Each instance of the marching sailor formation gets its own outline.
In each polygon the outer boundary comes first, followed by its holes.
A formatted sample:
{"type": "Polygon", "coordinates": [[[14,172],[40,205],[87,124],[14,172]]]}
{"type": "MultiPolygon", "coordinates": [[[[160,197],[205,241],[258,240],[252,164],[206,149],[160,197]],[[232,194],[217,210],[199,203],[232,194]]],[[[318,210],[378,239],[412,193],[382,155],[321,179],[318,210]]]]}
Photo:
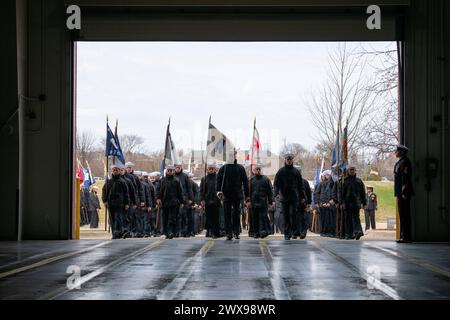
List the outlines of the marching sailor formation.
{"type": "MultiPolygon", "coordinates": [[[[375,229],[375,211],[377,207],[377,199],[372,187],[365,188],[363,181],[357,177],[356,166],[348,165],[345,171],[339,173],[340,179],[334,179],[330,170],[323,171],[321,181],[312,192],[309,183],[302,176],[301,169],[294,165],[294,155],[286,154],[284,166],[278,170],[273,183],[263,172],[263,166],[259,163],[253,166],[253,174],[249,180],[244,167],[235,160],[222,166],[212,163],[207,164],[206,174],[201,180],[200,185],[194,182],[192,173],[184,171],[181,163],[174,165],[167,165],[164,177],[158,172],[151,173],[134,171],[134,164],[128,161],[124,166],[119,163],[111,166],[112,175],[103,188],[102,200],[108,211],[113,238],[164,236],[168,239],[179,237],[192,237],[206,230],[206,236],[215,239],[224,237],[228,240],[239,239],[243,229],[248,229],[248,236],[256,238],[263,238],[278,232],[284,235],[285,240],[306,238],[308,229],[325,237],[359,240],[363,235],[360,218],[360,210],[364,209],[366,220],[366,231],[370,226],[375,229]]],[[[402,241],[407,243],[411,237],[408,232],[409,214],[408,204],[412,193],[410,185],[411,167],[409,161],[405,156],[406,150],[399,148],[398,154],[401,159],[395,168],[396,178],[396,192],[403,222],[402,241]]],[[[85,206],[93,208],[88,216],[94,216],[100,205],[96,199],[96,192],[92,192],[85,206]]],[[[98,224],[98,214],[90,224],[98,224]]]]}

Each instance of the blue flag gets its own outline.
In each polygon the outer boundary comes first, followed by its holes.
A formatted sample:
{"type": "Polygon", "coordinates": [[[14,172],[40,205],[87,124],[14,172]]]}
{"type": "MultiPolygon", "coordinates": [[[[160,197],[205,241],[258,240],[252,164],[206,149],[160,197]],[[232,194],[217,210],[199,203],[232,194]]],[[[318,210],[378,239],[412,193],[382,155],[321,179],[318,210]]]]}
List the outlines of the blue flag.
{"type": "Polygon", "coordinates": [[[120,144],[117,137],[115,136],[109,126],[109,124],[107,124],[106,150],[105,155],[106,156],[115,156],[123,165],[125,164],[125,160],[124,156],[120,147],[120,144]]]}
{"type": "Polygon", "coordinates": [[[316,169],[314,180],[314,186],[317,186],[320,182],[320,176],[319,169],[317,166],[316,169]]]}
{"type": "Polygon", "coordinates": [[[84,178],[83,184],[88,191],[93,183],[93,179],[90,174],[88,170],[86,168],[82,167],[81,167],[83,175],[83,180],[84,178]]]}

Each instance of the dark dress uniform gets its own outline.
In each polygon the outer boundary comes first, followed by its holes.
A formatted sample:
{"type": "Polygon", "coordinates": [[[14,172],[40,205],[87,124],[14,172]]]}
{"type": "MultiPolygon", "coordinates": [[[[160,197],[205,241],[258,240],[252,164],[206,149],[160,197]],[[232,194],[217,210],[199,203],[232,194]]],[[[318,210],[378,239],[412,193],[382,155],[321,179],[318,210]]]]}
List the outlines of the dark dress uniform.
{"type": "Polygon", "coordinates": [[[125,215],[125,206],[130,205],[130,198],[127,185],[125,181],[118,174],[117,176],[113,175],[113,177],[107,181],[103,187],[102,192],[102,199],[103,203],[107,203],[110,216],[110,221],[112,232],[113,239],[121,238],[124,234],[123,225],[122,221],[125,215]]]}
{"type": "Polygon", "coordinates": [[[163,178],[159,181],[156,192],[156,198],[161,200],[162,204],[163,214],[163,231],[165,235],[169,238],[171,238],[175,235],[179,212],[180,205],[184,203],[182,188],[179,180],[172,175],[163,178]]]}
{"type": "Polygon", "coordinates": [[[310,228],[312,219],[310,211],[307,211],[307,205],[311,205],[312,201],[312,196],[311,189],[309,183],[306,179],[303,179],[303,183],[305,192],[306,200],[304,204],[299,206],[298,224],[297,224],[299,229],[298,233],[301,238],[305,237],[307,233],[307,230],[310,228]]]}
{"type": "Polygon", "coordinates": [[[217,173],[211,173],[202,178],[200,186],[200,200],[205,202],[205,213],[206,217],[205,226],[208,235],[214,238],[220,237],[219,221],[221,202],[217,195],[217,173]]]}
{"type": "Polygon", "coordinates": [[[270,233],[270,223],[268,217],[268,205],[274,203],[273,194],[273,190],[271,181],[267,177],[263,175],[254,175],[250,181],[250,186],[251,192],[250,196],[251,206],[251,215],[252,219],[251,223],[253,226],[253,236],[256,238],[263,238],[267,237],[270,233]]]}
{"type": "Polygon", "coordinates": [[[89,211],[90,223],[90,228],[98,228],[99,218],[98,211],[96,210],[101,209],[97,193],[93,191],[92,190],[89,194],[88,211],[89,211]]]}
{"type": "Polygon", "coordinates": [[[80,190],[80,226],[82,226],[86,225],[90,223],[89,218],[89,213],[88,209],[89,205],[89,191],[84,188],[80,190]]]}
{"type": "Polygon", "coordinates": [[[121,228],[124,233],[124,237],[131,237],[135,234],[132,233],[132,224],[134,220],[134,212],[136,209],[137,201],[137,195],[135,187],[132,180],[131,180],[126,173],[120,177],[126,184],[129,195],[130,201],[130,205],[128,209],[124,211],[124,215],[120,222],[122,224],[121,228]]]}
{"type": "Polygon", "coordinates": [[[394,170],[394,193],[397,200],[397,204],[399,213],[400,221],[400,239],[408,242],[412,240],[411,229],[411,225],[410,202],[411,198],[414,194],[412,183],[412,165],[410,160],[406,156],[402,156],[395,165],[394,170]]]}
{"type": "Polygon", "coordinates": [[[333,189],[335,184],[331,177],[327,180],[325,180],[320,183],[320,189],[317,194],[319,203],[321,224],[321,236],[332,237],[336,236],[336,207],[329,202],[333,199],[333,189]]]}
{"type": "Polygon", "coordinates": [[[144,180],[140,182],[142,184],[145,196],[145,207],[141,209],[142,229],[142,234],[145,236],[150,236],[152,232],[151,223],[151,210],[150,212],[148,211],[153,209],[154,203],[154,199],[152,195],[154,193],[153,186],[148,182],[144,180]]]}
{"type": "Polygon", "coordinates": [[[291,238],[296,227],[297,215],[299,208],[299,206],[306,197],[305,195],[302,174],[293,165],[285,165],[284,167],[280,168],[275,177],[274,185],[275,191],[275,195],[280,194],[284,219],[284,233],[285,239],[289,240],[291,238]]]}
{"type": "Polygon", "coordinates": [[[137,221],[140,219],[141,211],[140,204],[145,202],[145,196],[143,190],[142,185],[138,177],[131,173],[126,172],[123,177],[127,178],[132,183],[134,192],[134,203],[130,207],[128,211],[128,229],[133,237],[138,236],[138,229],[140,225],[140,221],[137,221]]]}
{"type": "Polygon", "coordinates": [[[235,163],[231,164],[226,164],[221,167],[217,175],[217,191],[222,192],[224,197],[223,201],[225,224],[225,231],[228,238],[230,239],[234,233],[235,238],[239,238],[240,230],[240,203],[244,195],[246,199],[249,197],[249,184],[245,169],[242,165],[235,163]]]}
{"type": "Polygon", "coordinates": [[[342,184],[342,193],[338,197],[339,204],[344,205],[343,214],[344,219],[342,229],[343,227],[342,233],[346,239],[352,239],[362,237],[363,233],[360,220],[360,209],[367,205],[364,182],[355,176],[346,176],[342,184]]]}
{"type": "Polygon", "coordinates": [[[195,236],[195,231],[199,229],[198,224],[199,226],[199,221],[198,216],[194,207],[194,205],[198,204],[199,198],[199,187],[196,182],[191,179],[188,180],[191,186],[192,196],[193,196],[191,205],[189,208],[187,219],[187,236],[195,236]]]}
{"type": "Polygon", "coordinates": [[[177,229],[174,236],[179,236],[186,237],[188,234],[188,225],[192,218],[193,217],[189,217],[192,212],[191,208],[188,205],[188,201],[192,201],[193,199],[192,185],[191,184],[188,176],[185,172],[181,171],[178,173],[174,173],[175,178],[179,180],[182,190],[183,201],[184,207],[179,209],[180,212],[177,219],[177,229]]]}
{"type": "Polygon", "coordinates": [[[375,212],[377,208],[377,195],[373,192],[368,192],[366,195],[367,201],[367,205],[365,208],[365,230],[369,230],[371,227],[374,231],[376,229],[375,214],[375,212]]]}

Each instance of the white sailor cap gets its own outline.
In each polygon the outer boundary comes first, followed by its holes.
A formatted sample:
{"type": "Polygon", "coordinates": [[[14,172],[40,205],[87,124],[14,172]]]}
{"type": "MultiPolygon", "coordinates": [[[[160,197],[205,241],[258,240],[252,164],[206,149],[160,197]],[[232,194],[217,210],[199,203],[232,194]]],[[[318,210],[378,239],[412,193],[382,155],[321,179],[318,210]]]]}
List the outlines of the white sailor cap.
{"type": "Polygon", "coordinates": [[[175,168],[175,166],[171,164],[167,164],[169,165],[166,165],[166,169],[169,170],[169,169],[174,170],[175,168]]]}
{"type": "Polygon", "coordinates": [[[136,170],[132,173],[137,176],[141,176],[142,175],[142,171],[138,171],[136,170]]]}
{"type": "Polygon", "coordinates": [[[326,170],[324,171],[323,171],[321,175],[323,176],[327,175],[331,175],[331,170],[326,170]]]}
{"type": "Polygon", "coordinates": [[[257,163],[253,166],[255,169],[259,168],[263,168],[263,164],[261,163],[257,163]]]}
{"type": "Polygon", "coordinates": [[[121,169],[125,167],[119,162],[115,164],[112,164],[110,167],[111,170],[115,168],[121,169]]]}
{"type": "Polygon", "coordinates": [[[349,163],[350,164],[347,164],[346,168],[348,169],[346,170],[351,169],[356,169],[356,166],[353,164],[349,163]]]}
{"type": "Polygon", "coordinates": [[[125,165],[125,167],[134,167],[134,163],[130,162],[126,162],[125,165]]]}
{"type": "Polygon", "coordinates": [[[151,172],[149,175],[149,177],[156,177],[157,176],[155,172],[151,172]]]}
{"type": "Polygon", "coordinates": [[[142,174],[142,176],[146,177],[149,176],[149,173],[145,171],[143,171],[142,174]]]}
{"type": "Polygon", "coordinates": [[[207,166],[207,168],[215,168],[216,170],[217,166],[216,163],[209,163],[207,166]]]}

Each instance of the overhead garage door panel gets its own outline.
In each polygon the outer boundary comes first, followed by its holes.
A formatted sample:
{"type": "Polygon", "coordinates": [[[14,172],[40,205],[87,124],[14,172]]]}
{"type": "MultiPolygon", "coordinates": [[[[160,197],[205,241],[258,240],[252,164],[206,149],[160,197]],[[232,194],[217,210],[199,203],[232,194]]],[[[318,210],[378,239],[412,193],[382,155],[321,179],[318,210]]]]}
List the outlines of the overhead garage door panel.
{"type": "Polygon", "coordinates": [[[402,40],[403,11],[410,2],[405,0],[392,0],[376,1],[381,8],[381,30],[368,30],[366,23],[369,16],[366,11],[371,2],[358,0],[336,1],[215,1],[187,1],[183,0],[163,1],[134,0],[130,1],[108,0],[97,0],[91,1],[80,0],[69,2],[82,6],[82,28],[76,36],[74,40],[99,41],[251,41],[336,41],[340,40],[355,41],[387,41],[402,40]]]}
{"type": "Polygon", "coordinates": [[[345,14],[227,14],[113,14],[82,14],[82,28],[76,40],[99,41],[238,41],[336,41],[340,40],[355,41],[365,41],[402,40],[401,23],[401,17],[383,15],[382,20],[382,30],[369,30],[366,26],[367,15],[345,14]]]}

